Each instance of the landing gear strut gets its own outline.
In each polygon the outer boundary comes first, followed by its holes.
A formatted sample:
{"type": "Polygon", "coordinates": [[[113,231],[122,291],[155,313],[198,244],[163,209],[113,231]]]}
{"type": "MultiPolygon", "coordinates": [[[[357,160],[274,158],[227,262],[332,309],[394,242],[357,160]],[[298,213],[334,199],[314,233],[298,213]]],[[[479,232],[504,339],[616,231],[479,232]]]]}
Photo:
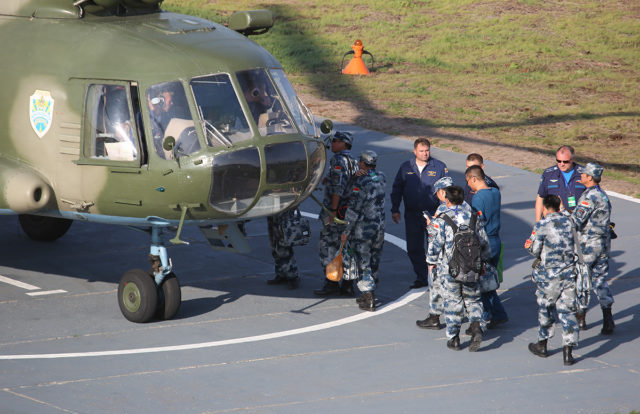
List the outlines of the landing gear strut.
{"type": "Polygon", "coordinates": [[[152,268],[150,272],[139,269],[128,270],[121,278],[118,289],[118,303],[123,316],[130,321],[140,323],[149,322],[154,316],[160,319],[172,319],[178,312],[181,301],[181,289],[176,276],[172,271],[172,265],[161,237],[162,227],[151,227],[151,238],[150,257],[152,268]]]}

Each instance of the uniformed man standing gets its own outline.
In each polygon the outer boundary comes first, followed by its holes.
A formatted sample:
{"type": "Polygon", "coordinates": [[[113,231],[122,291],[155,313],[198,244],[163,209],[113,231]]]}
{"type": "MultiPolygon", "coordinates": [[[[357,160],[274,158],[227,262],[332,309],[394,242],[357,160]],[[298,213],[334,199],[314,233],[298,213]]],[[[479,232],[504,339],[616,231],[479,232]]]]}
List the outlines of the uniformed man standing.
{"type": "MultiPolygon", "coordinates": [[[[442,328],[440,321],[440,315],[442,315],[444,310],[444,301],[442,289],[442,269],[438,269],[443,261],[439,260],[437,267],[428,272],[429,280],[429,315],[425,320],[416,320],[416,324],[419,328],[438,330],[442,328]]],[[[430,242],[436,237],[436,230],[433,219],[447,210],[445,199],[445,189],[453,185],[453,181],[451,177],[447,176],[438,180],[434,185],[434,192],[440,203],[433,217],[425,217],[427,228],[428,238],[430,242]]],[[[440,259],[443,255],[442,251],[440,259]]]]}
{"type": "Polygon", "coordinates": [[[560,196],[563,208],[571,213],[576,206],[577,202],[585,188],[584,184],[579,181],[580,175],[578,171],[579,165],[575,163],[575,152],[573,147],[566,145],[559,148],[556,153],[556,159],[557,165],[549,168],[544,171],[541,178],[535,205],[535,217],[538,222],[542,217],[542,199],[549,194],[554,194],[560,196]]]}
{"type": "Polygon", "coordinates": [[[358,278],[357,287],[363,294],[357,301],[361,310],[375,311],[375,302],[374,291],[376,287],[376,282],[373,276],[372,265],[372,254],[378,254],[382,252],[374,252],[373,246],[379,235],[384,233],[384,207],[386,180],[384,174],[375,170],[378,156],[374,151],[367,150],[362,152],[359,163],[360,170],[364,172],[356,178],[351,189],[351,193],[345,214],[346,223],[342,231],[341,238],[342,243],[349,240],[354,252],[358,268],[358,278]]]}
{"type": "Polygon", "coordinates": [[[404,212],[407,252],[416,275],[416,279],[410,288],[419,288],[428,285],[427,271],[425,260],[426,223],[422,212],[427,210],[432,216],[440,203],[433,192],[433,184],[442,177],[449,175],[446,165],[442,162],[430,156],[430,141],[425,138],[417,138],[414,143],[414,151],[415,159],[408,160],[401,165],[397,173],[393,184],[391,196],[392,207],[391,209],[393,221],[398,224],[401,218],[400,207],[401,202],[404,202],[404,212]]]}
{"type": "MultiPolygon", "coordinates": [[[[358,163],[351,155],[350,151],[353,140],[352,134],[345,131],[337,131],[332,138],[331,150],[334,154],[330,161],[329,171],[323,180],[324,190],[323,204],[330,214],[323,208],[320,212],[319,217],[323,225],[320,235],[319,246],[319,257],[324,271],[326,271],[326,266],[337,256],[340,245],[340,236],[343,231],[343,225],[335,223],[333,219],[337,216],[342,219],[345,211],[337,211],[345,208],[351,188],[352,178],[358,168],[358,163]]],[[[325,285],[320,289],[314,290],[314,294],[321,296],[327,296],[333,294],[340,294],[353,295],[353,281],[344,280],[341,287],[338,282],[329,281],[325,279],[325,285]]]]}
{"type": "Polygon", "coordinates": [[[563,357],[564,365],[571,365],[575,362],[572,353],[572,348],[578,345],[579,328],[575,314],[576,306],[575,243],[571,220],[568,216],[559,212],[561,200],[558,195],[548,195],[543,198],[543,218],[536,223],[530,236],[525,243],[525,248],[537,259],[532,276],[533,280],[536,284],[536,294],[538,306],[538,315],[539,327],[537,343],[529,343],[529,351],[540,357],[547,357],[547,340],[554,336],[555,311],[562,326],[563,357]]]}
{"type": "MultiPolygon", "coordinates": [[[[447,347],[454,350],[461,350],[459,335],[465,308],[470,322],[470,332],[472,336],[469,351],[474,352],[479,349],[485,327],[485,323],[482,317],[482,305],[480,297],[480,287],[478,282],[464,283],[456,281],[450,273],[450,263],[453,256],[454,246],[454,230],[441,216],[434,220],[435,237],[430,242],[426,259],[431,272],[437,266],[443,285],[444,307],[446,325],[447,347]]],[[[456,226],[470,225],[471,217],[473,213],[471,208],[464,200],[464,193],[462,188],[457,186],[450,186],[445,189],[445,202],[447,208],[444,213],[452,219],[456,226]]],[[[484,263],[490,259],[491,253],[489,242],[481,216],[478,216],[475,227],[476,234],[480,243],[480,255],[484,263]]]]}
{"type": "MultiPolygon", "coordinates": [[[[581,176],[580,181],[585,185],[586,189],[578,201],[576,209],[572,213],[571,218],[579,233],[580,242],[585,264],[591,268],[592,285],[598,296],[603,315],[603,325],[601,333],[606,335],[612,334],[615,326],[611,308],[614,300],[606,280],[608,275],[609,266],[608,262],[611,242],[610,229],[611,204],[606,194],[599,186],[603,169],[599,164],[589,163],[580,169],[581,176]]],[[[586,308],[582,308],[577,315],[581,329],[586,329],[586,308]]]]}
{"type": "Polygon", "coordinates": [[[299,281],[298,270],[294,254],[293,246],[284,243],[284,237],[281,224],[283,220],[288,220],[297,211],[295,209],[285,211],[281,213],[267,218],[269,239],[273,258],[274,258],[275,278],[267,280],[267,284],[272,285],[287,284],[289,289],[296,289],[299,285],[299,281]]]}

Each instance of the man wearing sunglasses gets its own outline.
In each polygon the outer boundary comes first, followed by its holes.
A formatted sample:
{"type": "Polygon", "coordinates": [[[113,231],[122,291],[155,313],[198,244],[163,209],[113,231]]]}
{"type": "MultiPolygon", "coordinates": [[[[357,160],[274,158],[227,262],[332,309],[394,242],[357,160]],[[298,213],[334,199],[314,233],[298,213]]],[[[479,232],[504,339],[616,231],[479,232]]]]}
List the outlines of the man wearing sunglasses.
{"type": "Polygon", "coordinates": [[[556,153],[556,165],[546,169],[543,173],[541,177],[535,205],[535,218],[537,223],[542,217],[543,203],[543,199],[546,195],[553,194],[557,195],[561,198],[563,208],[570,212],[572,212],[576,206],[578,200],[586,188],[580,181],[580,173],[577,172],[581,166],[575,163],[575,152],[572,146],[565,145],[560,147],[556,153]]]}

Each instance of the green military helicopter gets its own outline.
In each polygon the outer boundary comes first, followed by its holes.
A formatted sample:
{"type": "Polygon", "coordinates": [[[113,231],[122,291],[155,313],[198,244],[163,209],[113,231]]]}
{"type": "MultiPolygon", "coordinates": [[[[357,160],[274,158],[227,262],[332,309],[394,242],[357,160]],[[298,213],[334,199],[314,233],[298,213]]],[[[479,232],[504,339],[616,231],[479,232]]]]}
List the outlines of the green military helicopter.
{"type": "MultiPolygon", "coordinates": [[[[5,44],[0,49],[0,72],[3,94],[0,106],[0,214],[17,214],[22,230],[34,240],[54,240],[64,235],[74,220],[125,225],[150,233],[151,271],[129,270],[122,276],[118,290],[118,302],[123,315],[132,322],[145,322],[154,317],[169,319],[176,315],[181,301],[180,287],[167,253],[165,237],[178,244],[183,225],[197,225],[214,249],[242,252],[250,251],[240,226],[243,221],[276,214],[303,201],[318,184],[326,163],[325,147],[309,109],[300,101],[277,59],[246,36],[266,32],[274,22],[269,10],[238,12],[231,16],[227,27],[196,17],[163,12],[160,7],[161,0],[3,0],[0,4],[0,35],[5,44]]],[[[331,122],[325,122],[321,131],[328,134],[331,122]]]]}

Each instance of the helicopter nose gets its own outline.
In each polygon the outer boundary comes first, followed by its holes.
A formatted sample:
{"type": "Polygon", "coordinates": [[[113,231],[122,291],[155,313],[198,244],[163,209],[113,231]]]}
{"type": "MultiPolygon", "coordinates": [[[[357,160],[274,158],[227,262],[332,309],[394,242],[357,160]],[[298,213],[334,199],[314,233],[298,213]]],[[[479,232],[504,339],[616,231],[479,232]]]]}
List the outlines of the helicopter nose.
{"type": "Polygon", "coordinates": [[[219,210],[235,215],[241,215],[246,218],[275,214],[289,207],[301,197],[308,195],[316,185],[324,169],[325,154],[322,142],[314,141],[299,141],[269,144],[264,146],[264,159],[261,164],[259,150],[253,147],[216,155],[213,160],[212,183],[209,199],[210,205],[219,210]],[[263,190],[260,191],[262,168],[264,172],[263,190]]]}

